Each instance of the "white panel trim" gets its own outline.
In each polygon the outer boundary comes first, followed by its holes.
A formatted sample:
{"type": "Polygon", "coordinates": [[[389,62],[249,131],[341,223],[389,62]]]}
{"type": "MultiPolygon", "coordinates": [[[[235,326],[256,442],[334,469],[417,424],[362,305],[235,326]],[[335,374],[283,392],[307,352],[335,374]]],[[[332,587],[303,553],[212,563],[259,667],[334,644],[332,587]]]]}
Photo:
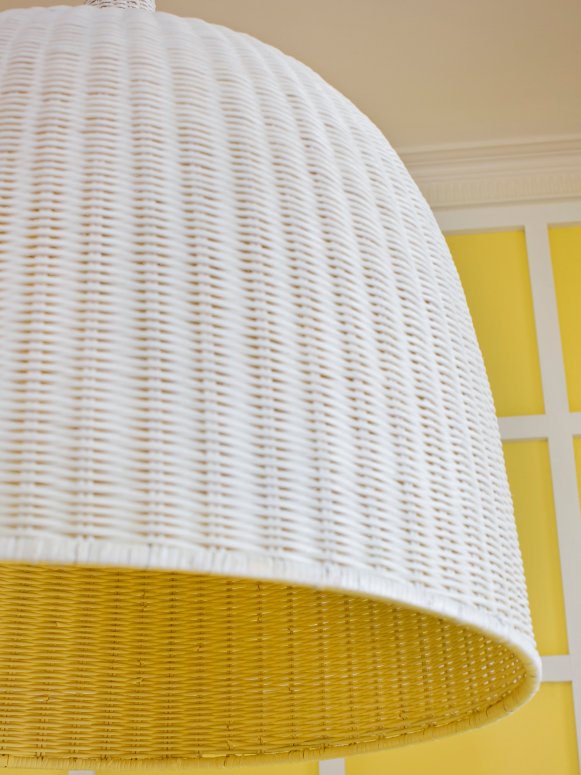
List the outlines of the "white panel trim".
{"type": "Polygon", "coordinates": [[[548,437],[548,425],[546,415],[526,415],[524,416],[515,416],[499,418],[499,424],[501,436],[503,441],[507,441],[533,439],[543,439],[548,437]]]}
{"type": "MultiPolygon", "coordinates": [[[[548,438],[549,432],[549,422],[546,415],[523,415],[519,416],[500,417],[498,420],[502,439],[505,441],[548,438]]],[[[569,413],[565,412],[560,421],[568,425],[573,436],[581,436],[581,412],[573,412],[569,413]]]]}
{"type": "Polygon", "coordinates": [[[450,208],[436,212],[436,216],[441,229],[447,233],[458,232],[462,233],[505,230],[524,228],[525,223],[533,221],[548,225],[561,225],[581,223],[581,198],[572,202],[528,204],[492,205],[475,209],[464,208],[460,209],[450,208]]]}
{"type": "Polygon", "coordinates": [[[542,657],[543,673],[543,682],[571,682],[573,674],[570,655],[553,655],[542,657]]]}
{"type": "Polygon", "coordinates": [[[560,200],[581,197],[581,135],[567,135],[545,138],[525,138],[507,142],[404,148],[399,149],[400,156],[432,207],[470,206],[496,203],[560,200]]]}
{"type": "Polygon", "coordinates": [[[571,430],[574,436],[581,436],[581,412],[577,412],[575,413],[571,413],[570,416],[571,430]]]}
{"type": "Polygon", "coordinates": [[[581,760],[581,591],[579,559],[581,555],[581,519],[573,445],[573,425],[568,408],[568,398],[548,231],[549,223],[532,217],[524,222],[542,380],[548,429],[549,449],[562,575],[571,668],[571,675],[576,721],[578,752],[581,760]]]}
{"type": "MultiPolygon", "coordinates": [[[[530,221],[525,228],[542,379],[547,421],[549,425],[549,443],[563,576],[565,580],[565,593],[571,654],[574,662],[581,660],[581,586],[578,582],[581,551],[581,521],[572,438],[572,428],[569,422],[568,399],[561,345],[559,324],[548,237],[547,225],[536,221],[530,221]]],[[[581,679],[581,663],[578,674],[581,679]]]]}

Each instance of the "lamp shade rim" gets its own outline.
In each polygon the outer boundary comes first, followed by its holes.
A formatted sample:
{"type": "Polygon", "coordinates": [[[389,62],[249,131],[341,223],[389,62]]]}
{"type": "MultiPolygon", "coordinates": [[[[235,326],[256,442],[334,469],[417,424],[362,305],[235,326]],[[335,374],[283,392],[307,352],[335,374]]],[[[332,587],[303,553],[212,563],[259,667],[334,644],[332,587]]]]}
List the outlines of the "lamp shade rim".
{"type": "MultiPolygon", "coordinates": [[[[542,678],[542,663],[534,642],[516,629],[484,611],[428,590],[420,584],[410,584],[385,575],[342,565],[336,562],[318,563],[278,557],[264,557],[240,551],[141,545],[106,540],[40,539],[25,537],[6,537],[0,543],[0,563],[102,567],[180,573],[186,573],[254,580],[265,583],[307,587],[358,597],[363,597],[421,613],[450,622],[506,648],[523,666],[523,678],[510,693],[488,708],[463,719],[394,737],[310,751],[296,751],[296,758],[332,758],[354,753],[363,753],[475,728],[515,711],[536,693],[542,678]]],[[[55,767],[90,769],[104,764],[101,760],[51,761],[55,767]]],[[[180,761],[172,758],[171,762],[160,760],[136,761],[135,766],[143,767],[180,766],[180,761]]],[[[281,761],[280,754],[252,755],[252,763],[281,761]]],[[[8,757],[10,761],[3,766],[34,767],[34,760],[8,757]]],[[[129,763],[107,760],[107,767],[129,768],[129,763]]],[[[243,756],[225,758],[222,764],[232,764],[243,756]]],[[[190,760],[190,765],[205,766],[204,759],[190,760]]],[[[211,756],[208,767],[221,763],[211,756]]]]}
{"type": "MultiPolygon", "coordinates": [[[[212,768],[233,766],[289,763],[310,760],[327,760],[357,754],[371,753],[401,746],[438,739],[453,734],[475,729],[505,717],[527,702],[536,691],[540,680],[540,672],[535,676],[527,674],[527,680],[519,685],[513,694],[490,707],[465,719],[442,726],[435,726],[409,734],[340,746],[325,747],[307,750],[285,751],[284,755],[278,754],[264,754],[248,757],[236,755],[219,758],[214,757],[190,759],[138,759],[130,763],[113,759],[49,759],[50,767],[58,769],[78,769],[89,770],[105,767],[109,770],[151,769],[212,768]]],[[[10,768],[41,768],[47,766],[47,760],[29,757],[1,756],[0,766],[10,768]]]]}

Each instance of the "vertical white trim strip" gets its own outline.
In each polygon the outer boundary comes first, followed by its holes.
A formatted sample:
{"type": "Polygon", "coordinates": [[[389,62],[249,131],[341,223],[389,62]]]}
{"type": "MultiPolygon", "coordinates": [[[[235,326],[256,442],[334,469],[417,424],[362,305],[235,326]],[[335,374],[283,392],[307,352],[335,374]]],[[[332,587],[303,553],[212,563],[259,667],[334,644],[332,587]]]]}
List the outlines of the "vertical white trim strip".
{"type": "Polygon", "coordinates": [[[581,200],[559,203],[544,203],[524,205],[520,204],[443,210],[435,212],[440,228],[445,232],[464,232],[481,233],[487,231],[497,231],[523,228],[526,223],[551,224],[568,224],[581,222],[581,200]]]}
{"type": "Polygon", "coordinates": [[[548,232],[548,223],[532,218],[525,223],[527,249],[546,415],[548,423],[548,436],[565,606],[577,734],[578,753],[581,761],[581,594],[580,571],[581,545],[581,520],[573,446],[572,425],[569,414],[568,398],[548,232]]]}
{"type": "MultiPolygon", "coordinates": [[[[519,416],[510,416],[498,418],[502,438],[507,441],[512,440],[537,439],[548,438],[548,418],[544,415],[523,415],[519,416]]],[[[566,421],[573,436],[581,436],[581,412],[570,412],[566,421]]]]}

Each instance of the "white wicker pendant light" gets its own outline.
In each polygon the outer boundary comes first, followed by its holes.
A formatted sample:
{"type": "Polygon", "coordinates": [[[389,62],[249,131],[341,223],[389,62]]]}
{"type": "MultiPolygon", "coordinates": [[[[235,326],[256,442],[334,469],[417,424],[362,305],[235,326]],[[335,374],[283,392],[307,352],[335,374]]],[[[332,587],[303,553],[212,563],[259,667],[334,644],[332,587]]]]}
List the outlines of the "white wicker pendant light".
{"type": "Polygon", "coordinates": [[[209,24],[154,12],[152,0],[91,0],[85,6],[6,11],[0,15],[0,754],[4,765],[78,768],[212,765],[342,755],[431,737],[478,725],[514,709],[534,692],[540,671],[493,403],[459,279],[433,216],[405,169],[378,130],[353,106],[306,67],[248,36],[209,24]]]}

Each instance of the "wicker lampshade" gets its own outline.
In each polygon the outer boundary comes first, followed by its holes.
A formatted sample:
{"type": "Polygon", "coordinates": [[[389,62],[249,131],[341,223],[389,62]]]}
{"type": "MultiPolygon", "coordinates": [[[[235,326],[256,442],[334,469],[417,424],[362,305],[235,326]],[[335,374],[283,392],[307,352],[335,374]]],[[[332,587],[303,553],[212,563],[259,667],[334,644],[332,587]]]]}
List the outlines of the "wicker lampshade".
{"type": "Polygon", "coordinates": [[[17,10],[0,13],[0,752],[3,765],[75,768],[213,765],[340,755],[428,738],[482,724],[514,709],[534,692],[540,673],[493,402],[458,276],[432,214],[398,158],[378,130],[350,103],[305,66],[244,34],[152,11],[152,0],[93,0],[83,7],[17,10]]]}

